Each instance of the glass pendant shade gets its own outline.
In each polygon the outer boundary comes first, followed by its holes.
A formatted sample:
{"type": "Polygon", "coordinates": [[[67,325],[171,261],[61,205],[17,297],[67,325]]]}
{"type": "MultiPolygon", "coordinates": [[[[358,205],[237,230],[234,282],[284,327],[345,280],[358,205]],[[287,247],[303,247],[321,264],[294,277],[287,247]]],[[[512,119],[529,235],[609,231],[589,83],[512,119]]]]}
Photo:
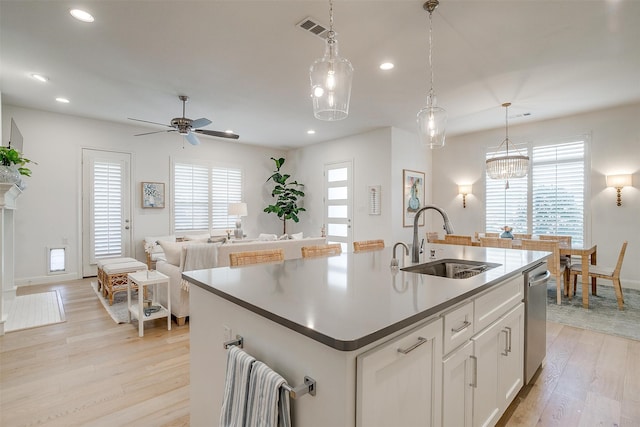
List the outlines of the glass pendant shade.
{"type": "Polygon", "coordinates": [[[335,121],[344,119],[348,116],[353,72],[353,68],[349,60],[338,56],[338,41],[329,36],[326,42],[325,55],[321,58],[316,60],[310,67],[311,96],[313,103],[314,116],[318,119],[326,121],[335,121]]]}
{"type": "Polygon", "coordinates": [[[417,117],[418,129],[420,140],[430,148],[433,149],[445,147],[445,131],[447,119],[447,114],[445,110],[435,105],[435,97],[429,96],[427,105],[418,112],[417,117]]]}

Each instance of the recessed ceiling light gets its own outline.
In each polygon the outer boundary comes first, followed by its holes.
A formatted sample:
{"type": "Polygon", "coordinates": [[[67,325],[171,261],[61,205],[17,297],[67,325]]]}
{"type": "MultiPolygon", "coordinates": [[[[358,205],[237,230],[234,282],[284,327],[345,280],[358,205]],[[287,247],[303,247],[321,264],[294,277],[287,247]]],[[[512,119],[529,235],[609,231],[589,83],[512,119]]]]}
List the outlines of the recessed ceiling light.
{"type": "Polygon", "coordinates": [[[234,133],[233,130],[229,129],[225,130],[224,132],[228,134],[232,134],[234,133]]]}
{"type": "Polygon", "coordinates": [[[49,78],[43,75],[35,73],[33,73],[32,72],[31,77],[41,82],[46,82],[50,79],[49,78]]]}
{"type": "Polygon", "coordinates": [[[390,62],[385,62],[381,64],[380,64],[379,68],[385,71],[390,70],[394,68],[394,64],[390,62]]]}
{"type": "Polygon", "coordinates": [[[64,103],[68,103],[71,102],[67,99],[62,97],[57,97],[56,100],[57,102],[64,103]]]}
{"type": "Polygon", "coordinates": [[[311,129],[307,131],[307,134],[311,135],[316,133],[315,130],[311,129]]]}
{"type": "Polygon", "coordinates": [[[89,23],[94,22],[94,18],[92,15],[85,11],[78,9],[73,9],[69,11],[71,15],[78,20],[89,23]]]}

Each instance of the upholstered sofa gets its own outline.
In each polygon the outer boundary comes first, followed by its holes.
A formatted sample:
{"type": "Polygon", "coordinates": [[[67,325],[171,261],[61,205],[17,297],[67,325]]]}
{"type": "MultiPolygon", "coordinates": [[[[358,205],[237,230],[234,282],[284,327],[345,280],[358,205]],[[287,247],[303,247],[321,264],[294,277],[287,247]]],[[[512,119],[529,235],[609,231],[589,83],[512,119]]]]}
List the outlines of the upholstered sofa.
{"type": "MultiPolygon", "coordinates": [[[[182,271],[229,266],[229,253],[280,248],[284,250],[285,260],[301,258],[301,247],[326,244],[326,238],[312,238],[266,241],[253,240],[249,241],[237,241],[233,243],[203,243],[197,240],[177,242],[158,242],[163,250],[163,257],[159,257],[156,262],[156,269],[169,277],[170,285],[171,310],[176,319],[177,325],[183,325],[189,314],[189,284],[182,281],[182,271]]],[[[160,302],[165,303],[164,296],[160,294],[160,302]]]]}

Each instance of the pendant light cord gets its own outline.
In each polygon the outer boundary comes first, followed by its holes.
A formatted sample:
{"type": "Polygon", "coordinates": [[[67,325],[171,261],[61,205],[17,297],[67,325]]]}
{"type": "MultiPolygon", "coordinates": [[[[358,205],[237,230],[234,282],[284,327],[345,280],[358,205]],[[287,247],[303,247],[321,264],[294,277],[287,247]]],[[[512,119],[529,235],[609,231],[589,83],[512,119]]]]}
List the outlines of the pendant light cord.
{"type": "Polygon", "coordinates": [[[330,26],[328,35],[328,39],[333,42],[335,35],[333,28],[334,19],[333,14],[333,4],[332,0],[330,0],[329,3],[329,20],[330,26]]]}
{"type": "Polygon", "coordinates": [[[433,41],[432,34],[432,10],[429,13],[429,56],[430,80],[429,101],[429,105],[433,105],[434,88],[433,90],[434,84],[434,75],[432,61],[432,45],[433,41]]]}

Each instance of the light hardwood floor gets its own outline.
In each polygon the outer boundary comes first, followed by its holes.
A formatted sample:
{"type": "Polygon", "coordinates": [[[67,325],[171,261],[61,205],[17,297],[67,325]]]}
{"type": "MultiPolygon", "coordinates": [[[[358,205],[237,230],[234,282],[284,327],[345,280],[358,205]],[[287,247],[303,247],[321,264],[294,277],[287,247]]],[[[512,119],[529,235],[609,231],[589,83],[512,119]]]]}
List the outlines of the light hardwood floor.
{"type": "MultiPolygon", "coordinates": [[[[167,331],[162,319],[145,323],[145,337],[139,338],[135,327],[128,324],[116,325],[101,306],[86,280],[63,284],[22,288],[18,293],[33,293],[57,288],[62,295],[67,319],[65,323],[9,333],[0,338],[0,426],[189,426],[189,342],[188,325],[167,331]]],[[[640,426],[640,341],[630,340],[548,322],[547,329],[547,358],[544,368],[539,372],[532,385],[525,387],[500,421],[498,426],[640,426]]]]}

